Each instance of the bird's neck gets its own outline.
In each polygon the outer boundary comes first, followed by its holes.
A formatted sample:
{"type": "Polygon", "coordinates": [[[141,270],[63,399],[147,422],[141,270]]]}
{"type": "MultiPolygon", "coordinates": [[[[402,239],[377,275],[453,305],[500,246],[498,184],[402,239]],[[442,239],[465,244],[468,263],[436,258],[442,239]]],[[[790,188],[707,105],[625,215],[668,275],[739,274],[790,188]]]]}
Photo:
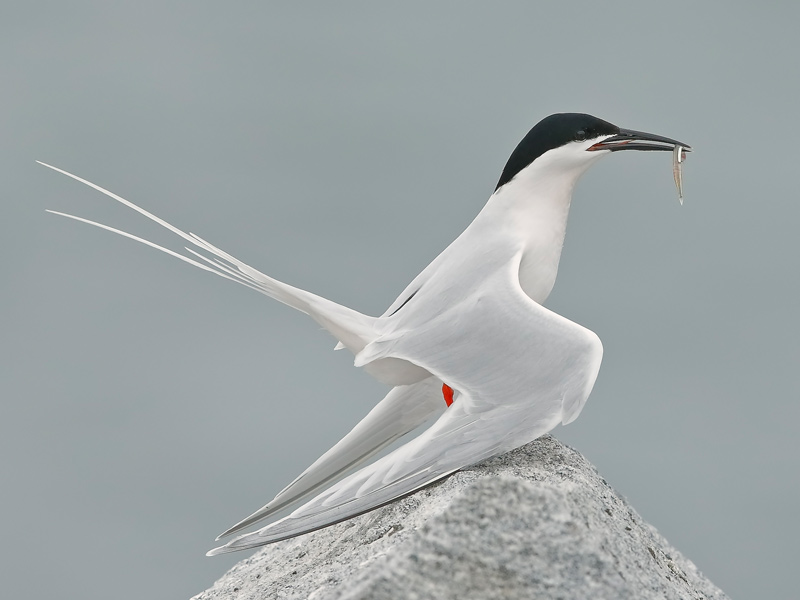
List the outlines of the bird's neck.
{"type": "Polygon", "coordinates": [[[575,170],[555,169],[547,165],[542,168],[531,165],[495,192],[482,212],[489,222],[502,223],[504,231],[519,245],[522,256],[519,275],[521,287],[536,302],[543,303],[551,292],[555,281],[564,240],[572,194],[577,180],[585,169],[575,170]]]}

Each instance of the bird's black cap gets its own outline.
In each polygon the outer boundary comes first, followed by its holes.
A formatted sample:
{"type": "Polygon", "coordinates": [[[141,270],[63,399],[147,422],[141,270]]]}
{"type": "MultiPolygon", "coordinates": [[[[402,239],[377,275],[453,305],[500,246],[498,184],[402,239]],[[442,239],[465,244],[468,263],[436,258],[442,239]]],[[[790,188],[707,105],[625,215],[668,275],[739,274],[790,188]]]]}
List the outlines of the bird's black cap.
{"type": "Polygon", "coordinates": [[[576,113],[560,113],[548,116],[535,125],[521,141],[511,155],[504,168],[495,191],[508,182],[537,158],[546,152],[564,145],[569,142],[587,140],[603,135],[612,135],[619,134],[620,128],[608,122],[588,114],[576,113]]]}

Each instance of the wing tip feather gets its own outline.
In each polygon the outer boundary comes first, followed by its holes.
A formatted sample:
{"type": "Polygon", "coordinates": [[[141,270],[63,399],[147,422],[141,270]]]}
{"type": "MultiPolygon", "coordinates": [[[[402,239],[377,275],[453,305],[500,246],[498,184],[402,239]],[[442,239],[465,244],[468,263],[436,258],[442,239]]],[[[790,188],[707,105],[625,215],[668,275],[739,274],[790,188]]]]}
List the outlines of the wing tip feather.
{"type": "Polygon", "coordinates": [[[205,556],[210,557],[211,557],[226,553],[231,551],[228,549],[226,549],[226,546],[221,546],[212,549],[207,552],[206,552],[205,556]]]}

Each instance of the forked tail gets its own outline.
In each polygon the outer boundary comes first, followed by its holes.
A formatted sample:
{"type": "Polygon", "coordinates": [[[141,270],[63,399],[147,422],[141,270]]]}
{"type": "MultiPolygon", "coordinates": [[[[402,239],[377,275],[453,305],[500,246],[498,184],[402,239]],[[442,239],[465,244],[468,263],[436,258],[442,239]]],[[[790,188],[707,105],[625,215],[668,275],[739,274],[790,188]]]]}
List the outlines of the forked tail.
{"type": "Polygon", "coordinates": [[[92,188],[136,211],[179,236],[200,250],[213,255],[208,256],[190,247],[184,247],[194,258],[179,253],[124,231],[80,217],[52,210],[47,211],[113,232],[154,248],[202,269],[246,286],[307,314],[340,341],[342,345],[357,355],[375,336],[374,327],[376,319],[353,310],[314,294],[281,282],[260,272],[194,234],[185,232],[127,200],[95,184],[59,168],[37,161],[44,166],[63,174],[92,188]]]}

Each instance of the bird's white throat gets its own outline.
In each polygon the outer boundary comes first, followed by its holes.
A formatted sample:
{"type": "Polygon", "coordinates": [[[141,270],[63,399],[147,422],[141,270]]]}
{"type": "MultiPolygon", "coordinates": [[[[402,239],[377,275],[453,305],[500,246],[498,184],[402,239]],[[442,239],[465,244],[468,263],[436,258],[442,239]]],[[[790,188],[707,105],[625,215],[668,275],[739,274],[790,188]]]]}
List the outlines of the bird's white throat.
{"type": "Polygon", "coordinates": [[[494,223],[505,223],[506,234],[516,239],[521,246],[522,254],[519,277],[522,289],[538,303],[543,303],[550,294],[556,279],[573,191],[580,176],[606,152],[586,152],[576,143],[547,152],[541,156],[493,194],[476,220],[485,218],[494,223]]]}

